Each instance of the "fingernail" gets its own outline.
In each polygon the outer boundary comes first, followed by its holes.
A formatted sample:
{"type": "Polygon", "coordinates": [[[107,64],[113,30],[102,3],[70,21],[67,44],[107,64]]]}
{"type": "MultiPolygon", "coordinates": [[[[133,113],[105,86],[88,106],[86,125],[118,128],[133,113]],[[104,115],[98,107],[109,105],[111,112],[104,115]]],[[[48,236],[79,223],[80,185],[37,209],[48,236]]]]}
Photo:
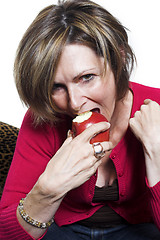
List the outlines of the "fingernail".
{"type": "Polygon", "coordinates": [[[67,135],[67,137],[72,137],[72,131],[70,130],[68,130],[67,135]]]}

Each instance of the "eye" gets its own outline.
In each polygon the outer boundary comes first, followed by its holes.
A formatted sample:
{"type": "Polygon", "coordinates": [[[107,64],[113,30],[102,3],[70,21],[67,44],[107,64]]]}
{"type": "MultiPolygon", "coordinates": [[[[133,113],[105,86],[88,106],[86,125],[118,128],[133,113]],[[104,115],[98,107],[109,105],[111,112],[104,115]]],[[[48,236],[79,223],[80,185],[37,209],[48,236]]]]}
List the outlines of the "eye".
{"type": "Polygon", "coordinates": [[[66,87],[62,84],[56,83],[54,83],[53,88],[52,92],[53,90],[53,92],[62,90],[63,88],[65,91],[66,87]]]}
{"type": "Polygon", "coordinates": [[[80,79],[85,82],[88,82],[94,79],[94,75],[92,74],[88,74],[81,76],[80,79]]]}

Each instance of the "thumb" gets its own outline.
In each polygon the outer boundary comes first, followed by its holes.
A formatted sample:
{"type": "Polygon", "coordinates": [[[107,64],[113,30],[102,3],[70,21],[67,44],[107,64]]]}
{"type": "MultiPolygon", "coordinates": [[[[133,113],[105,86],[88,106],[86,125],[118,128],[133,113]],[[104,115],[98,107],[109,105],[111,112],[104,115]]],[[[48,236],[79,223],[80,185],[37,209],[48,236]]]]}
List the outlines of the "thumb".
{"type": "Polygon", "coordinates": [[[145,99],[144,101],[144,105],[145,103],[146,105],[150,103],[152,101],[149,99],[145,99]]]}

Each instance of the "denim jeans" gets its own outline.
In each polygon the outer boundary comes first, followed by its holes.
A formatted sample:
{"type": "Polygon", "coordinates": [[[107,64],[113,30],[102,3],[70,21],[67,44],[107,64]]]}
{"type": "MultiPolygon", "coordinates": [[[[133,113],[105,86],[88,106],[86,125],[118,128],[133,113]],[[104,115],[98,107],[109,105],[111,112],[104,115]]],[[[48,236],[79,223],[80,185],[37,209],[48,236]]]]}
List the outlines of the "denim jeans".
{"type": "Polygon", "coordinates": [[[160,233],[159,231],[154,224],[150,223],[146,223],[133,225],[122,225],[112,228],[89,228],[75,223],[70,225],[59,227],[54,223],[48,230],[46,234],[43,238],[43,240],[96,240],[152,240],[150,239],[160,240],[160,233]]]}

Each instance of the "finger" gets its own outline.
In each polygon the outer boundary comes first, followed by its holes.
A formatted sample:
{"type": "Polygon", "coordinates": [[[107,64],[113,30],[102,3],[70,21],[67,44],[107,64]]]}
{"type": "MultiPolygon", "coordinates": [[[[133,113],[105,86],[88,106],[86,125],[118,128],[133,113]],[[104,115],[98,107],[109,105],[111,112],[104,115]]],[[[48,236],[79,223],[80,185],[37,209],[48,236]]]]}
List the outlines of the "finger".
{"type": "Polygon", "coordinates": [[[157,102],[150,99],[145,99],[144,102],[145,105],[149,105],[150,104],[157,107],[160,107],[160,106],[157,102]]]}
{"type": "Polygon", "coordinates": [[[130,118],[129,121],[129,125],[133,132],[134,132],[135,128],[135,119],[134,118],[130,118]]]}
{"type": "Polygon", "coordinates": [[[85,159],[84,159],[75,166],[76,171],[77,173],[76,175],[85,173],[85,172],[89,174],[89,176],[93,175],[97,168],[102,162],[101,159],[98,159],[93,156],[92,157],[85,159]]]}
{"type": "Polygon", "coordinates": [[[102,145],[104,145],[104,150],[107,151],[111,151],[114,147],[112,142],[110,141],[106,142],[102,142],[102,145]]]}
{"type": "Polygon", "coordinates": [[[145,103],[141,106],[140,110],[143,115],[142,115],[145,119],[145,120],[149,119],[148,120],[150,119],[151,122],[151,119],[154,115],[154,117],[159,115],[160,109],[160,105],[155,101],[149,100],[151,99],[147,99],[143,102],[145,103]]]}
{"type": "Polygon", "coordinates": [[[91,155],[87,158],[84,158],[77,162],[78,163],[74,166],[73,170],[74,176],[80,173],[85,171],[89,171],[89,169],[90,169],[95,165],[98,160],[99,159],[95,158],[93,154],[91,155]]]}
{"type": "Polygon", "coordinates": [[[80,137],[79,136],[83,138],[84,141],[88,141],[93,137],[99,133],[107,130],[110,128],[110,123],[108,122],[98,122],[100,123],[96,123],[90,126],[86,129],[79,135],[76,137],[80,137]]]}
{"type": "Polygon", "coordinates": [[[94,175],[98,168],[102,162],[101,160],[97,161],[96,161],[94,165],[88,169],[86,169],[82,171],[78,172],[80,173],[75,176],[74,177],[74,181],[72,181],[70,185],[70,189],[76,188],[77,187],[81,185],[88,180],[89,180],[92,175],[94,175]]]}
{"type": "MultiPolygon", "coordinates": [[[[108,141],[104,142],[100,142],[101,145],[103,149],[103,151],[107,152],[112,150],[114,147],[112,142],[108,141]]],[[[93,149],[93,144],[91,144],[92,146],[93,149]]],[[[97,143],[99,143],[98,141],[97,143]]]]}
{"type": "Polygon", "coordinates": [[[152,100],[150,99],[145,99],[144,101],[144,105],[145,103],[146,105],[152,102],[152,100]]]}
{"type": "Polygon", "coordinates": [[[132,129],[135,129],[136,123],[135,117],[129,119],[129,124],[132,129]]]}
{"type": "Polygon", "coordinates": [[[72,134],[70,129],[67,133],[67,137],[65,141],[63,142],[62,146],[69,145],[67,144],[71,143],[72,139],[73,139],[72,134]]]}
{"type": "Polygon", "coordinates": [[[149,99],[145,99],[147,100],[144,100],[144,104],[148,105],[147,104],[149,105],[150,103],[150,105],[155,107],[159,109],[160,106],[159,103],[158,103],[155,101],[149,99]]]}
{"type": "Polygon", "coordinates": [[[100,165],[101,165],[102,161],[100,160],[98,161],[96,161],[94,165],[90,168],[83,171],[83,173],[80,173],[86,175],[87,181],[93,174],[94,176],[94,174],[100,165]]]}
{"type": "Polygon", "coordinates": [[[141,132],[141,125],[134,119],[136,118],[131,118],[129,121],[129,125],[132,131],[138,139],[140,139],[139,132],[141,132]]]}

